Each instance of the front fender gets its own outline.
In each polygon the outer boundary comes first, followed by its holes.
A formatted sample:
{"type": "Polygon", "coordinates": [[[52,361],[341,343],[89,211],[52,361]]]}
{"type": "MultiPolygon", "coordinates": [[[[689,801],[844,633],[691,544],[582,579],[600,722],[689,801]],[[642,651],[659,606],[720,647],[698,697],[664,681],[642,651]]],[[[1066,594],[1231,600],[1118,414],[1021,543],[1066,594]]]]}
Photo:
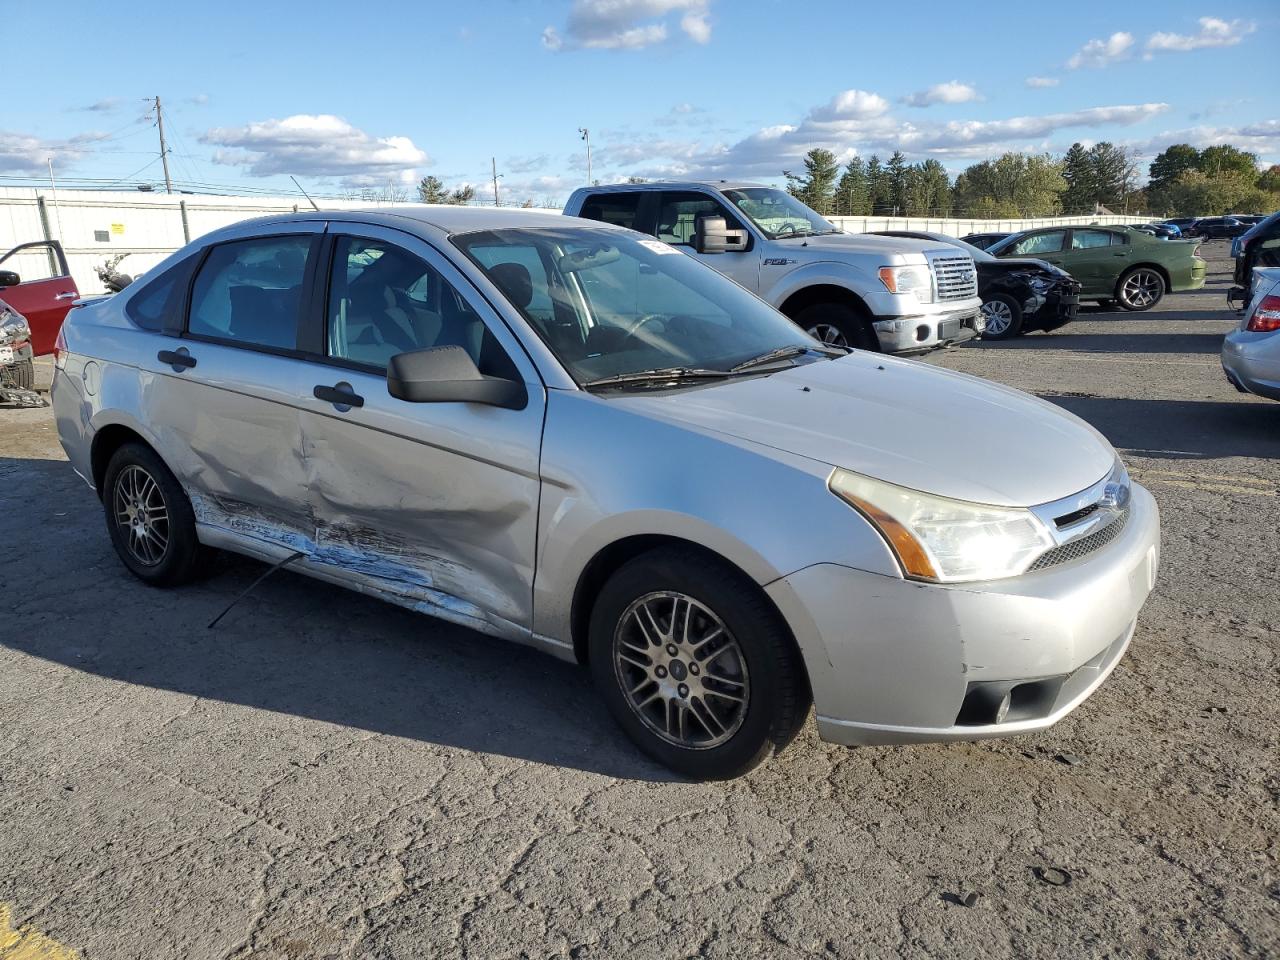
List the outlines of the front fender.
{"type": "Polygon", "coordinates": [[[797,293],[815,286],[834,286],[843,288],[864,302],[872,314],[889,316],[904,312],[895,306],[896,297],[883,288],[878,275],[880,263],[864,266],[846,261],[826,260],[806,263],[792,267],[771,265],[766,257],[761,266],[761,295],[772,305],[779,308],[797,293]]]}

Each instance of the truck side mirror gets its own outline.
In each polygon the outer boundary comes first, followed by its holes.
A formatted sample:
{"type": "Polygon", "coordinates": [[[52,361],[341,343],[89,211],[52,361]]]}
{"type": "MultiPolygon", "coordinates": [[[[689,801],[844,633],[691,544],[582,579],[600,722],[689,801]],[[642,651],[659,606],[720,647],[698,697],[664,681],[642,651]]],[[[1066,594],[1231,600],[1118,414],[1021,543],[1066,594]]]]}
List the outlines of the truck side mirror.
{"type": "Polygon", "coordinates": [[[0,287],[16,286],[21,283],[20,276],[15,272],[7,270],[0,270],[0,287]]]}
{"type": "Polygon", "coordinates": [[[715,254],[729,252],[738,252],[746,250],[748,242],[748,233],[741,229],[729,229],[723,217],[708,215],[696,217],[693,239],[694,250],[701,254],[715,254]]]}

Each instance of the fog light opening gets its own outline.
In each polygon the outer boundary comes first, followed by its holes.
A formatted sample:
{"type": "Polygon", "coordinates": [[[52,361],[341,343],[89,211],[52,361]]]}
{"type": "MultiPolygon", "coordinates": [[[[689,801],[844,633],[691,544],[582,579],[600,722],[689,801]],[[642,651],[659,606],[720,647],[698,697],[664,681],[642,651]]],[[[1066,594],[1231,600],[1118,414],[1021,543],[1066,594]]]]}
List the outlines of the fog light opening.
{"type": "Polygon", "coordinates": [[[930,332],[930,328],[926,325],[919,325],[916,330],[916,341],[923,342],[928,339],[930,332]]]}

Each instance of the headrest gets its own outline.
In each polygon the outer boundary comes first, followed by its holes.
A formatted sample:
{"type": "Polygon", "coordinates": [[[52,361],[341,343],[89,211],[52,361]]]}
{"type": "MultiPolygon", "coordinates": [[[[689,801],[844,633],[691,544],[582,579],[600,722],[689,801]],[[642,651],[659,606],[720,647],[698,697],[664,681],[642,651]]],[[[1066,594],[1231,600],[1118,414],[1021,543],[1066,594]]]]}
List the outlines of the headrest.
{"type": "Polygon", "coordinates": [[[490,268],[490,275],[495,283],[518,309],[527,309],[533,298],[533,285],[529,270],[522,264],[511,262],[504,262],[490,268]]]}

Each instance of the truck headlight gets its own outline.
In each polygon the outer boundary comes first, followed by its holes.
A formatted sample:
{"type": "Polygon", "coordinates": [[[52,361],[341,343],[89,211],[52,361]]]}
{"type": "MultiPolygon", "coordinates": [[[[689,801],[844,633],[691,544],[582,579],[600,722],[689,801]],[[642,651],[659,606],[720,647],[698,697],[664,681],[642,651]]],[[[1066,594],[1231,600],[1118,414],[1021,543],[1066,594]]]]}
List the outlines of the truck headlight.
{"type": "Polygon", "coordinates": [[[928,267],[921,265],[909,265],[907,266],[887,266],[879,268],[879,276],[882,283],[889,292],[896,294],[913,293],[920,303],[933,303],[933,277],[928,267]]]}
{"type": "Polygon", "coordinates": [[[30,330],[26,319],[6,304],[0,301],[0,344],[6,344],[30,340],[30,330]]]}
{"type": "Polygon", "coordinates": [[[907,578],[937,582],[981,581],[1011,577],[1023,573],[1038,556],[1055,545],[1046,527],[1030,510],[964,502],[923,493],[836,468],[828,482],[830,490],[861,513],[879,531],[894,552],[907,578]]]}

